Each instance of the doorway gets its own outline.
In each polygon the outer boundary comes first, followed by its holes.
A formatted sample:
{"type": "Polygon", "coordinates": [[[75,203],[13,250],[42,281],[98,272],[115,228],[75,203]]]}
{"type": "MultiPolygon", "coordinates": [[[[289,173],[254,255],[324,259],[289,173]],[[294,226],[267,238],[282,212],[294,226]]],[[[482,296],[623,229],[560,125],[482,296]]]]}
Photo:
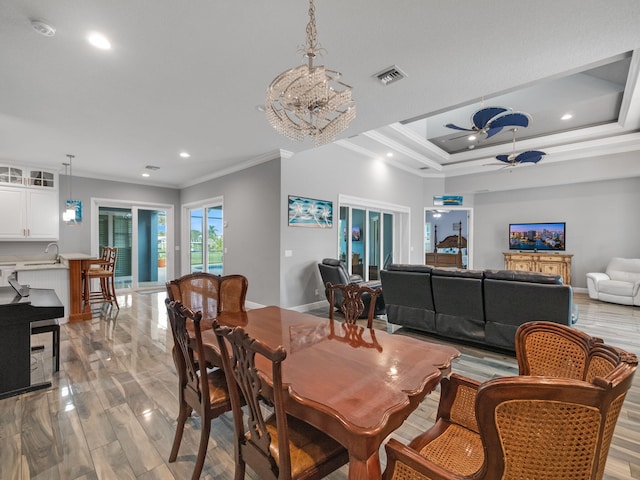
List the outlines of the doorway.
{"type": "Polygon", "coordinates": [[[360,275],[365,281],[380,280],[380,270],[385,268],[389,263],[407,261],[409,248],[405,246],[408,241],[407,228],[409,217],[408,209],[401,206],[355,198],[341,195],[340,199],[338,233],[338,258],[345,262],[350,273],[360,275]]]}
{"type": "Polygon", "coordinates": [[[224,227],[222,198],[218,197],[183,206],[183,245],[189,245],[189,250],[183,252],[182,264],[184,270],[183,274],[197,272],[206,272],[217,275],[224,275],[224,252],[223,233],[224,227]]]}
{"type": "Polygon", "coordinates": [[[92,199],[92,218],[96,219],[92,224],[92,254],[98,256],[103,246],[112,246],[118,248],[115,273],[116,290],[155,288],[164,286],[167,279],[172,277],[173,271],[172,258],[173,232],[171,227],[173,223],[173,207],[157,205],[137,205],[125,202],[100,199],[92,199]]]}
{"type": "Polygon", "coordinates": [[[466,269],[471,269],[473,264],[472,245],[472,209],[449,207],[447,208],[426,208],[424,220],[424,264],[440,267],[456,267],[466,269]]]}

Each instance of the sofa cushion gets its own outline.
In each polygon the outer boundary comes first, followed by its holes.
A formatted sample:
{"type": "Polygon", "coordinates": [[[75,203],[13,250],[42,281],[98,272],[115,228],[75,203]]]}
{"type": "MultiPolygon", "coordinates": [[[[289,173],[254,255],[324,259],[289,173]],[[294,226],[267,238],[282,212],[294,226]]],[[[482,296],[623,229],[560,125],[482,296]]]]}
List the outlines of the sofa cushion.
{"type": "Polygon", "coordinates": [[[556,275],[533,272],[529,272],[513,270],[485,270],[484,275],[486,279],[503,280],[548,284],[561,284],[563,283],[561,275],[556,275]]]}
{"type": "Polygon", "coordinates": [[[331,258],[326,258],[322,260],[322,264],[327,265],[335,266],[339,266],[343,263],[340,260],[331,258]]]}
{"type": "Polygon", "coordinates": [[[625,281],[633,283],[640,282],[640,259],[626,259],[628,258],[613,257],[609,263],[606,270],[606,274],[613,280],[625,281]]]}
{"type": "Polygon", "coordinates": [[[598,284],[598,288],[600,293],[619,296],[632,297],[634,294],[634,283],[626,281],[614,280],[601,280],[598,284]]]}
{"type": "Polygon", "coordinates": [[[417,272],[427,273],[431,273],[433,267],[425,265],[403,264],[391,264],[386,267],[386,270],[393,271],[417,272]]]}
{"type": "Polygon", "coordinates": [[[435,331],[435,315],[431,289],[431,275],[418,271],[406,271],[400,269],[396,270],[382,270],[381,275],[388,323],[406,326],[406,327],[429,331],[435,331]]]}
{"type": "Polygon", "coordinates": [[[469,340],[482,343],[485,337],[484,304],[483,297],[483,276],[482,271],[455,269],[443,269],[433,268],[432,273],[432,287],[434,303],[436,314],[436,333],[446,336],[463,340],[469,340]]]}
{"type": "Polygon", "coordinates": [[[432,276],[449,277],[453,277],[475,279],[483,279],[483,270],[472,270],[452,268],[432,268],[432,276]]]}

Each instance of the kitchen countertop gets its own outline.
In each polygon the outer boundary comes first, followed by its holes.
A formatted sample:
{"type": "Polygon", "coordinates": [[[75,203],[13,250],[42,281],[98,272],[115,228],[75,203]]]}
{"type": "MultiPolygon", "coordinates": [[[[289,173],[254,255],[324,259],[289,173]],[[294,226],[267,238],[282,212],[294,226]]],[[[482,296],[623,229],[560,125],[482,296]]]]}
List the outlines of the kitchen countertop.
{"type": "Polygon", "coordinates": [[[69,269],[69,260],[80,260],[94,258],[92,255],[81,253],[66,253],[58,255],[57,259],[50,257],[16,257],[15,259],[7,257],[3,258],[0,262],[0,267],[7,266],[12,268],[16,271],[44,270],[61,269],[69,269]]]}
{"type": "Polygon", "coordinates": [[[52,261],[29,261],[16,263],[15,270],[17,271],[40,270],[46,270],[61,269],[68,270],[68,265],[64,263],[52,261]]]}

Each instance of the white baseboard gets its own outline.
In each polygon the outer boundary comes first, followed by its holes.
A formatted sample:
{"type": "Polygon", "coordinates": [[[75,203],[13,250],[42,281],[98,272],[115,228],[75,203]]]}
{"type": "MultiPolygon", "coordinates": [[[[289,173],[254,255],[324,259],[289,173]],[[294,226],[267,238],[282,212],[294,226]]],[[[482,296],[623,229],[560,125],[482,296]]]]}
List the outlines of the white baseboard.
{"type": "MultiPolygon", "coordinates": [[[[286,307],[287,309],[303,313],[313,310],[323,308],[328,308],[328,300],[322,300],[315,302],[296,306],[292,307],[286,307]]],[[[255,302],[247,301],[246,300],[245,305],[247,309],[256,309],[266,307],[266,305],[260,304],[255,302]]]]}
{"type": "Polygon", "coordinates": [[[293,310],[299,312],[306,312],[317,309],[324,308],[328,309],[329,304],[327,300],[317,301],[312,303],[306,304],[301,305],[293,307],[288,307],[288,309],[293,310]]]}

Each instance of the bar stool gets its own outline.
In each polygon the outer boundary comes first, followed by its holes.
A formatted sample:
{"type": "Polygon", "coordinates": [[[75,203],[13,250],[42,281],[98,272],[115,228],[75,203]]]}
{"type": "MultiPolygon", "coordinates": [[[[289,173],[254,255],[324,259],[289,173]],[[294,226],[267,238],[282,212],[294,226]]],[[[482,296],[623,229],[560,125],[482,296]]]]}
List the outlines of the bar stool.
{"type": "Polygon", "coordinates": [[[117,247],[108,247],[106,246],[102,248],[101,258],[98,260],[92,260],[88,268],[83,272],[84,278],[84,291],[83,295],[85,304],[104,303],[109,303],[119,308],[115,291],[115,268],[117,257],[117,247]],[[99,279],[100,289],[93,291],[91,289],[93,279],[99,279]]]}

